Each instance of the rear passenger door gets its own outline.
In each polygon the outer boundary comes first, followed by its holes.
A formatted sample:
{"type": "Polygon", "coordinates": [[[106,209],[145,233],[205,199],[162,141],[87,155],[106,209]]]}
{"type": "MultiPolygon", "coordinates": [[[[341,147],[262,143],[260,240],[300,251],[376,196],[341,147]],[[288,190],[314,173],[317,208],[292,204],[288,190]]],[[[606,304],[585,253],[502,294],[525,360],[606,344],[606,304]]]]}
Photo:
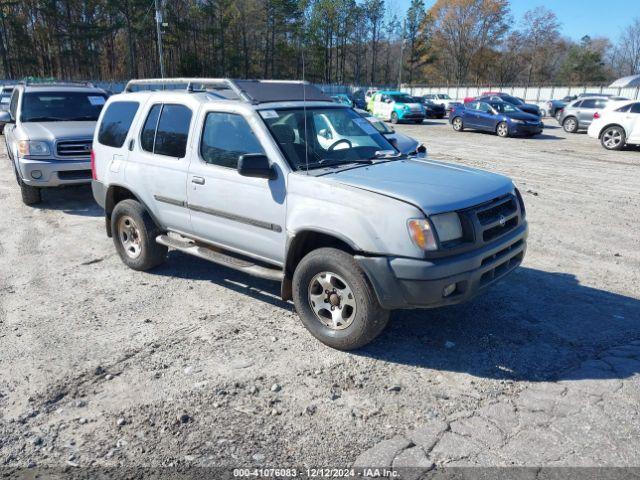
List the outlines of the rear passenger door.
{"type": "Polygon", "coordinates": [[[245,117],[242,113],[233,111],[206,111],[201,114],[198,124],[199,143],[194,143],[189,174],[188,199],[194,233],[197,237],[228,249],[279,264],[283,263],[285,239],[285,210],[286,180],[282,171],[277,168],[277,177],[272,180],[242,176],[237,172],[238,156],[245,154],[258,153],[267,154],[255,133],[261,127],[255,119],[245,117]]]}
{"type": "Polygon", "coordinates": [[[636,144],[640,144],[640,102],[632,104],[630,109],[628,113],[626,113],[625,123],[629,133],[628,142],[636,144]]]}
{"type": "Polygon", "coordinates": [[[186,192],[189,158],[186,154],[189,130],[193,114],[192,110],[187,105],[167,103],[153,103],[146,106],[142,128],[138,137],[130,146],[132,150],[125,172],[127,184],[135,186],[135,192],[152,212],[164,227],[187,233],[191,231],[190,213],[187,207],[187,196],[186,192]]]}
{"type": "Polygon", "coordinates": [[[580,127],[585,128],[589,126],[593,119],[593,116],[596,111],[605,107],[607,102],[605,99],[584,99],[576,113],[578,117],[580,127]]]}

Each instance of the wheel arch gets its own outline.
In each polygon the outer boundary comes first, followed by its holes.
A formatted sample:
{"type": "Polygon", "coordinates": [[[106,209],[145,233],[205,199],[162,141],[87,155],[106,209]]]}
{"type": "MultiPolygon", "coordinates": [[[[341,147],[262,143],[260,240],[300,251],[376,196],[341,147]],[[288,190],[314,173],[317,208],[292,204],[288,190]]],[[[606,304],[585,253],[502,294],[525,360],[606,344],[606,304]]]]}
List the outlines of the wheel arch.
{"type": "Polygon", "coordinates": [[[326,247],[331,247],[343,250],[353,255],[361,251],[359,247],[350,239],[336,232],[321,229],[305,228],[293,234],[288,234],[285,256],[285,261],[284,276],[281,288],[281,296],[283,300],[288,300],[292,299],[292,282],[293,274],[297,266],[304,256],[316,249],[326,247]]]}
{"type": "Polygon", "coordinates": [[[628,136],[626,129],[621,125],[618,123],[611,123],[606,125],[601,128],[598,135],[598,139],[601,139],[604,132],[607,128],[614,127],[618,127],[622,129],[625,134],[625,137],[628,136]]]}
{"type": "Polygon", "coordinates": [[[120,202],[127,199],[131,199],[135,200],[141,204],[152,218],[156,225],[160,226],[161,224],[157,219],[151,210],[133,191],[126,187],[118,184],[109,184],[105,197],[105,204],[104,208],[105,212],[105,225],[108,237],[112,237],[111,218],[112,213],[116,205],[120,202]]]}

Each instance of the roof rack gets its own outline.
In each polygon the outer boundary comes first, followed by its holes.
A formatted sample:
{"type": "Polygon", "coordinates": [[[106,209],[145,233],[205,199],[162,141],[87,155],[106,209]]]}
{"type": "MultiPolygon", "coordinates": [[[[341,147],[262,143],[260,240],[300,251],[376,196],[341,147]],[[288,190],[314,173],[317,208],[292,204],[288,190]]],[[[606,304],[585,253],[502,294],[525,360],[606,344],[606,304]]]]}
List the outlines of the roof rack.
{"type": "Polygon", "coordinates": [[[160,88],[164,90],[168,86],[186,85],[186,92],[200,92],[210,90],[225,90],[233,92],[238,99],[253,104],[282,101],[316,100],[325,101],[331,101],[324,93],[306,81],[284,80],[237,80],[226,78],[167,78],[163,79],[142,79],[129,81],[123,92],[131,92],[135,86],[160,88]],[[291,88],[291,85],[298,85],[302,87],[300,91],[291,88]]]}
{"type": "Polygon", "coordinates": [[[80,87],[85,87],[96,88],[91,82],[84,82],[62,81],[57,81],[45,80],[41,81],[35,80],[25,80],[17,83],[19,84],[23,84],[26,86],[66,86],[73,87],[71,86],[80,87]]]}

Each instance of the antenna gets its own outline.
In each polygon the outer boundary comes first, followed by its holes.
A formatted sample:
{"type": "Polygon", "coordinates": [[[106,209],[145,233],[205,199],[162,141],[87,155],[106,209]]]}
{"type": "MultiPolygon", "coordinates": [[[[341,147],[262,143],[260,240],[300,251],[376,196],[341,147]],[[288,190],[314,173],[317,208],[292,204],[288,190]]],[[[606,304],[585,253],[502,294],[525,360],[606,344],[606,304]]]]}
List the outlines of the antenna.
{"type": "Polygon", "coordinates": [[[304,45],[301,52],[302,58],[302,73],[303,105],[304,128],[305,150],[305,158],[306,174],[308,175],[309,168],[308,163],[308,140],[307,123],[306,100],[306,95],[305,72],[304,47],[304,45]]]}

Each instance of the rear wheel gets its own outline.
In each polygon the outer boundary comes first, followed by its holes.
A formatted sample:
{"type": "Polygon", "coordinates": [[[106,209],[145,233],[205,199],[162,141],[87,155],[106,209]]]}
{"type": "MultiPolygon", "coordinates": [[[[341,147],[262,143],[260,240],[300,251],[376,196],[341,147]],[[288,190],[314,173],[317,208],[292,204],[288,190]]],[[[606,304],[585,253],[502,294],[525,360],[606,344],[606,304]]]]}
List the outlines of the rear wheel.
{"type": "Polygon", "coordinates": [[[498,136],[503,138],[508,137],[509,133],[509,131],[508,126],[506,122],[501,122],[497,125],[496,130],[496,132],[498,136]]]}
{"type": "Polygon", "coordinates": [[[563,122],[563,126],[564,130],[568,133],[576,133],[578,129],[578,122],[576,118],[574,117],[567,117],[563,122]]]}
{"type": "Polygon", "coordinates": [[[396,124],[400,121],[399,120],[398,116],[396,112],[392,112],[390,117],[391,123],[396,124]]]}
{"type": "Polygon", "coordinates": [[[602,146],[606,149],[611,150],[618,150],[622,149],[625,144],[626,138],[625,131],[620,127],[616,126],[612,126],[606,128],[602,133],[600,138],[602,146]]]}
{"type": "Polygon", "coordinates": [[[159,234],[163,233],[155,223],[147,211],[138,201],[131,199],[126,199],[117,204],[112,213],[111,220],[111,226],[115,246],[118,253],[123,262],[132,269],[143,271],[156,267],[165,261],[168,248],[157,243],[156,238],[159,234]]]}
{"type": "Polygon", "coordinates": [[[452,121],[452,125],[454,130],[458,132],[459,132],[463,131],[464,127],[462,119],[459,117],[455,117],[452,121]]]}
{"type": "Polygon", "coordinates": [[[559,122],[560,122],[562,114],[562,110],[557,110],[555,114],[555,119],[559,122]]]}
{"type": "Polygon", "coordinates": [[[306,255],[297,266],[293,276],[293,296],[295,305],[302,322],[314,337],[330,347],[342,350],[352,350],[363,346],[370,342],[382,332],[388,323],[389,312],[381,307],[373,290],[366,276],[350,253],[334,248],[320,248],[306,255]]]}

